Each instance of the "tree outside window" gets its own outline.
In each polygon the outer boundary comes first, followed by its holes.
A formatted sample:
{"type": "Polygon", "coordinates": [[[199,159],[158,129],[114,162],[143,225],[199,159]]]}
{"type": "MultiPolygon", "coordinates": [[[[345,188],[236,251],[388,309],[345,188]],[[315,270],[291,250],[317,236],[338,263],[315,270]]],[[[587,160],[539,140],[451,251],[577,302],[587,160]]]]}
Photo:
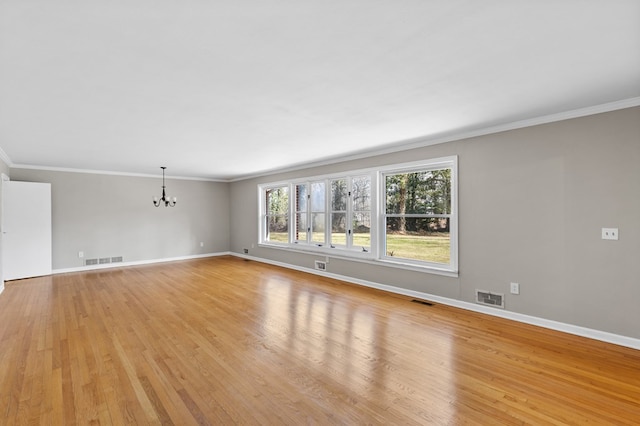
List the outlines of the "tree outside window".
{"type": "Polygon", "coordinates": [[[265,229],[265,240],[271,242],[289,243],[289,185],[271,188],[265,190],[266,211],[265,220],[266,224],[265,229]]]}

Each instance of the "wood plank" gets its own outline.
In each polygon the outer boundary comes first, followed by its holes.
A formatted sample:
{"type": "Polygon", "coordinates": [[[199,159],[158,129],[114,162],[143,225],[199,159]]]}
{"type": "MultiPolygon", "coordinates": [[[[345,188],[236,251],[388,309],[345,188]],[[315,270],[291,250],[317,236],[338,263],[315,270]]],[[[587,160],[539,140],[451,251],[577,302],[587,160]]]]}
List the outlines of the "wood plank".
{"type": "Polygon", "coordinates": [[[231,257],[221,257],[163,264],[56,275],[7,283],[0,300],[0,424],[314,424],[610,424],[631,425],[640,423],[640,351],[436,304],[429,306],[413,303],[408,298],[313,275],[231,257]]]}

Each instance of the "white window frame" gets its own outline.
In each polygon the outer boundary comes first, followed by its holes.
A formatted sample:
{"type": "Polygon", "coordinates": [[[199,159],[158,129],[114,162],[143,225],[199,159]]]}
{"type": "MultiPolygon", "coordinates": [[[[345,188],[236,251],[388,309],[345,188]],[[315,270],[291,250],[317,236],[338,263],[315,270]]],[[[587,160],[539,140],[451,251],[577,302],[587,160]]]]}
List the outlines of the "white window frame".
{"type": "Polygon", "coordinates": [[[327,179],[308,179],[310,180],[299,181],[292,183],[290,191],[295,195],[295,200],[297,200],[297,186],[304,186],[306,189],[306,210],[300,211],[296,209],[296,204],[290,200],[293,210],[293,216],[294,222],[292,227],[293,241],[296,244],[307,245],[321,247],[328,245],[326,228],[327,224],[327,179]],[[324,226],[325,230],[324,241],[317,241],[313,239],[314,229],[314,214],[324,214],[324,226]],[[321,183],[324,187],[324,203],[323,210],[314,210],[314,204],[312,199],[313,193],[313,186],[321,183]],[[303,240],[296,238],[297,217],[302,211],[305,216],[305,220],[307,227],[306,232],[306,238],[303,240]]]}
{"type": "Polygon", "coordinates": [[[260,210],[259,237],[260,242],[271,245],[278,245],[282,246],[290,244],[292,231],[291,216],[291,185],[287,182],[276,183],[262,186],[258,194],[260,210]],[[288,223],[288,234],[286,242],[275,241],[267,240],[269,229],[268,231],[267,217],[269,214],[268,207],[265,203],[266,199],[266,192],[273,189],[283,188],[284,187],[288,188],[289,196],[288,223]]]}
{"type": "Polygon", "coordinates": [[[399,164],[379,169],[379,193],[378,214],[379,244],[378,248],[380,261],[402,265],[422,267],[456,273],[458,272],[458,219],[457,196],[457,156],[451,156],[425,161],[421,161],[399,164]],[[386,221],[387,217],[386,208],[386,188],[385,179],[387,175],[438,170],[451,169],[451,213],[447,215],[429,215],[433,217],[440,216],[449,218],[450,258],[449,264],[445,264],[405,258],[397,258],[387,255],[386,246],[386,221]]]}
{"type": "Polygon", "coordinates": [[[290,241],[295,244],[302,244],[306,245],[309,244],[310,224],[309,226],[310,192],[310,186],[308,181],[302,182],[295,182],[290,185],[290,192],[294,198],[290,198],[290,211],[293,211],[289,219],[293,221],[291,224],[291,236],[290,241]],[[305,210],[298,210],[298,187],[303,185],[306,189],[305,210]],[[304,219],[306,223],[306,229],[304,230],[305,238],[300,240],[297,234],[298,226],[298,215],[304,215],[304,219]]]}
{"type": "Polygon", "coordinates": [[[345,243],[343,244],[334,242],[333,237],[333,232],[328,232],[330,239],[328,242],[331,248],[346,249],[350,246],[350,228],[348,218],[350,181],[347,177],[340,176],[340,177],[329,178],[327,204],[328,220],[328,224],[333,230],[333,217],[334,213],[339,214],[344,214],[345,218],[345,231],[344,235],[345,243]],[[334,210],[332,207],[333,193],[332,195],[333,182],[341,180],[345,181],[345,189],[347,193],[344,210],[334,210]]]}
{"type": "MultiPolygon", "coordinates": [[[[366,262],[451,276],[458,276],[458,178],[457,155],[440,158],[392,165],[370,169],[364,169],[332,174],[258,185],[259,218],[259,246],[312,253],[366,262]],[[450,232],[450,264],[444,264],[387,256],[385,252],[386,232],[386,192],[384,176],[392,174],[443,169],[451,168],[451,197],[450,232]],[[370,179],[370,211],[371,219],[369,251],[363,252],[362,247],[353,245],[353,201],[351,196],[348,197],[346,215],[348,234],[346,239],[347,245],[334,245],[331,240],[331,180],[346,179],[348,191],[352,194],[352,179],[368,175],[370,179]],[[306,241],[295,241],[296,213],[295,209],[296,185],[306,184],[310,196],[311,183],[323,181],[325,188],[325,242],[320,246],[313,242],[311,232],[307,232],[306,241]],[[289,238],[287,243],[266,240],[266,214],[265,191],[287,185],[289,189],[289,238]]],[[[307,223],[311,228],[311,200],[307,198],[307,223]]]]}
{"type": "MultiPolygon", "coordinates": [[[[327,206],[326,210],[328,215],[327,224],[328,228],[332,226],[331,219],[331,215],[335,212],[331,207],[331,181],[344,180],[346,184],[347,197],[346,198],[346,209],[340,212],[345,214],[346,227],[345,232],[345,240],[346,244],[335,245],[332,240],[329,241],[330,247],[345,250],[353,250],[365,253],[370,253],[372,248],[376,228],[375,213],[375,204],[374,177],[372,173],[363,173],[359,174],[351,173],[347,175],[334,176],[327,179],[327,206]],[[359,178],[368,178],[369,182],[369,205],[370,227],[369,232],[370,244],[366,247],[354,244],[354,239],[353,218],[356,212],[354,208],[354,180],[359,178]]],[[[332,233],[329,229],[327,236],[332,239],[332,233]]]]}

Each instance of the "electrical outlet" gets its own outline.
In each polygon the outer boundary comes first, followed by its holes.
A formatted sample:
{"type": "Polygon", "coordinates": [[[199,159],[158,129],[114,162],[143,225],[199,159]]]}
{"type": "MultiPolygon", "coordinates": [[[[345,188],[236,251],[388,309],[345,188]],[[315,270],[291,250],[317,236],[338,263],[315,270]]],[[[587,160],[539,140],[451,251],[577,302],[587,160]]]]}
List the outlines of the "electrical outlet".
{"type": "Polygon", "coordinates": [[[200,242],[200,247],[204,247],[204,242],[200,242]]]}
{"type": "Polygon", "coordinates": [[[79,251],[78,253],[78,257],[80,258],[84,258],[84,253],[83,251],[79,251]]]}
{"type": "Polygon", "coordinates": [[[602,228],[602,239],[605,240],[618,240],[618,228],[602,228]]]}
{"type": "Polygon", "coordinates": [[[512,282],[511,284],[510,282],[510,293],[513,294],[517,295],[520,293],[519,284],[520,283],[516,283],[512,282]]]}
{"type": "Polygon", "coordinates": [[[249,252],[250,251],[246,248],[244,248],[243,251],[244,254],[248,254],[249,252]]]}

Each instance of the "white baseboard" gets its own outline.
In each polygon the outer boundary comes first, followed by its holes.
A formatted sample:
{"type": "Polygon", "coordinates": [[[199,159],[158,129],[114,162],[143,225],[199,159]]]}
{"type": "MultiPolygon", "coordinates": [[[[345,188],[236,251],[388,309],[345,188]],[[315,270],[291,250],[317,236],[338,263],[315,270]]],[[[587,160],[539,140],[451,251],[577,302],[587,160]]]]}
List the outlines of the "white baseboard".
{"type": "Polygon", "coordinates": [[[4,286],[4,282],[3,280],[0,284],[0,294],[4,291],[5,285],[4,286]]]}
{"type": "Polygon", "coordinates": [[[504,310],[500,310],[471,303],[430,294],[406,289],[341,275],[293,265],[282,262],[274,261],[237,253],[229,253],[234,256],[282,267],[340,280],[351,283],[416,298],[435,302],[450,306],[516,321],[562,332],[640,350],[640,339],[574,325],[504,310]]]}
{"type": "Polygon", "coordinates": [[[229,252],[217,252],[215,253],[210,253],[194,255],[182,256],[177,257],[156,259],[136,261],[92,265],[70,268],[54,269],[51,274],[57,274],[73,272],[81,272],[93,270],[105,269],[132,266],[136,266],[168,262],[203,258],[230,255],[233,253],[229,252]]]}

